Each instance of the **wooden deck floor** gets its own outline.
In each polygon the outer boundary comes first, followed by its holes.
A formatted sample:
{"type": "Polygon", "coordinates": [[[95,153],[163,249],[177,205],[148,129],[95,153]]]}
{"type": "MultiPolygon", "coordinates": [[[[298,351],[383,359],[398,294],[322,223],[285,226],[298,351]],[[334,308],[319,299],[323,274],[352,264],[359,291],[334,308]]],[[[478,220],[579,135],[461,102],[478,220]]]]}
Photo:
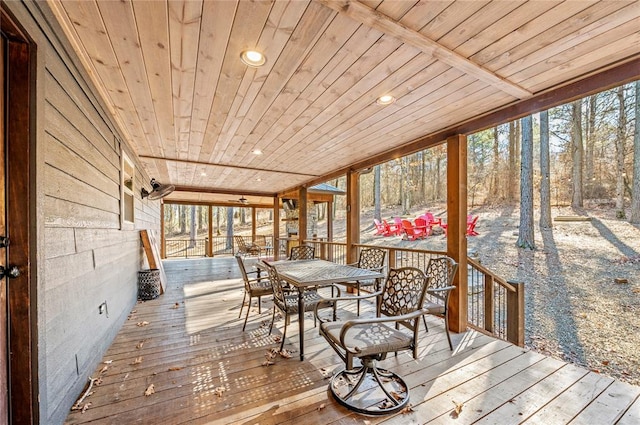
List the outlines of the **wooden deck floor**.
{"type": "Polygon", "coordinates": [[[635,387],[472,331],[454,336],[454,352],[449,351],[441,321],[432,318],[421,342],[420,357],[416,362],[407,352],[385,360],[384,365],[403,376],[410,386],[413,412],[383,417],[367,417],[353,413],[338,405],[327,391],[328,377],[341,366],[340,360],[314,328],[311,316],[307,317],[305,362],[296,357],[297,327],[293,318],[284,347],[294,352],[293,359],[277,358],[274,365],[264,366],[266,352],[277,345],[273,337],[281,335],[283,320],[278,321],[272,336],[268,335],[271,301],[263,301],[261,316],[254,305],[245,333],[238,317],[243,288],[234,258],[221,259],[177,260],[165,262],[170,283],[165,294],[155,300],[138,304],[116,338],[93,376],[98,377],[103,366],[102,382],[85,401],[91,403],[85,413],[72,412],[65,423],[128,424],[374,424],[452,423],[513,424],[524,422],[546,424],[640,424],[640,387],[635,387]],[[462,411],[455,420],[452,415],[456,403],[463,403],[462,411]],[[146,397],[144,392],[152,383],[156,392],[146,397]]]}

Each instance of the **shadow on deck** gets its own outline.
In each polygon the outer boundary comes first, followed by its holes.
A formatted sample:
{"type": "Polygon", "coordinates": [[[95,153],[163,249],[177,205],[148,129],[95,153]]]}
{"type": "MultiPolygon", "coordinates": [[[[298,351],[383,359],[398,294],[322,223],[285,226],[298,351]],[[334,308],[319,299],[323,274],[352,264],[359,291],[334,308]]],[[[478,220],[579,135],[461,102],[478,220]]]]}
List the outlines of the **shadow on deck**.
{"type": "Polygon", "coordinates": [[[260,315],[255,299],[245,333],[241,331],[243,319],[237,318],[244,290],[234,258],[165,261],[169,283],[166,293],[157,299],[137,304],[103,359],[108,369],[101,374],[104,364],[99,365],[93,377],[101,376],[102,381],[84,402],[92,402],[85,413],[72,412],[65,423],[128,424],[254,424],[453,423],[456,404],[463,405],[455,423],[517,424],[522,422],[551,424],[578,423],[640,424],[640,387],[635,387],[487,336],[473,331],[453,335],[454,351],[449,350],[441,320],[429,318],[429,333],[423,332],[418,361],[405,352],[387,359],[381,364],[403,376],[410,387],[412,411],[384,417],[366,417],[349,411],[336,403],[327,391],[328,378],[342,366],[339,358],[318,334],[309,315],[305,333],[305,361],[301,362],[295,354],[298,340],[297,325],[289,328],[285,348],[294,353],[291,359],[278,357],[271,366],[264,366],[266,351],[277,346],[284,320],[277,321],[272,335],[268,335],[272,301],[264,299],[260,315]],[[145,397],[145,392],[152,384],[155,392],[145,397]]]}

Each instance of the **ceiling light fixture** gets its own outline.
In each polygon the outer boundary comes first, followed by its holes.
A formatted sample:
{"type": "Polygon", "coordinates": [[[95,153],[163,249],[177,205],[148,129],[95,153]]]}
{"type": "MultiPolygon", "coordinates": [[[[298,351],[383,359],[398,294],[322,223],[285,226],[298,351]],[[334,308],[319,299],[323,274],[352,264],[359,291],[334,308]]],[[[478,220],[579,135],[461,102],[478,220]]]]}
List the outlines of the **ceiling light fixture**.
{"type": "Polygon", "coordinates": [[[377,104],[382,105],[388,105],[394,103],[396,99],[391,95],[381,95],[376,101],[377,104]]]}
{"type": "Polygon", "coordinates": [[[265,56],[260,52],[253,50],[246,50],[241,53],[241,58],[242,62],[251,67],[259,67],[265,64],[266,60],[265,56]]]}
{"type": "Polygon", "coordinates": [[[261,155],[264,153],[259,149],[255,149],[251,152],[255,155],[261,155]]]}

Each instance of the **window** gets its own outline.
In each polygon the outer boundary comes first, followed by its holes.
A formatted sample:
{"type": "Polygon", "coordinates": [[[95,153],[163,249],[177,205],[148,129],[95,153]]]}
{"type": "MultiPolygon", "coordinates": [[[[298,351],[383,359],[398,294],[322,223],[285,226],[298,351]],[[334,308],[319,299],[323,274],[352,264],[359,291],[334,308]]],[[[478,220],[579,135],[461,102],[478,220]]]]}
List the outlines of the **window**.
{"type": "Polygon", "coordinates": [[[121,215],[122,219],[122,223],[134,223],[134,192],[135,168],[132,162],[124,151],[122,153],[122,180],[121,184],[122,190],[121,215]]]}

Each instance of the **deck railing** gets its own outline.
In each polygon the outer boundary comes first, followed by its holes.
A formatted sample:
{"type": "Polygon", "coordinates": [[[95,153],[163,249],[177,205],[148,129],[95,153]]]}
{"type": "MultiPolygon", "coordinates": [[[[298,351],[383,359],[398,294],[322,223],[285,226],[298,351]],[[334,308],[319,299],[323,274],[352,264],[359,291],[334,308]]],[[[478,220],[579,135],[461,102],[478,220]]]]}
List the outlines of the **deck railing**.
{"type": "MultiPolygon", "coordinates": [[[[524,285],[520,282],[507,281],[488,269],[472,258],[468,258],[467,276],[468,282],[468,321],[470,326],[520,346],[524,346],[524,285]]],[[[425,270],[430,258],[446,255],[446,252],[372,245],[357,244],[357,250],[368,247],[381,248],[387,250],[385,267],[403,267],[410,266],[425,270]]],[[[347,243],[310,240],[304,242],[315,247],[317,257],[343,264],[346,263],[347,243]]]]}
{"type": "Polygon", "coordinates": [[[206,256],[206,239],[168,239],[165,241],[166,257],[169,258],[178,258],[201,257],[206,256]]]}

